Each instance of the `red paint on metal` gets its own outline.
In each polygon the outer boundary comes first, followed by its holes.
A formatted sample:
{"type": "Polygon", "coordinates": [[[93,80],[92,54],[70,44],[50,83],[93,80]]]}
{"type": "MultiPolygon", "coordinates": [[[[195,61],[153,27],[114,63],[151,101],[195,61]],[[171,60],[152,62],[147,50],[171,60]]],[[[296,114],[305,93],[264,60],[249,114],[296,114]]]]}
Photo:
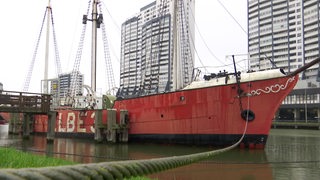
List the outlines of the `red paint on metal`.
{"type": "MultiPolygon", "coordinates": [[[[122,109],[128,110],[130,125],[129,134],[151,134],[155,135],[160,134],[166,134],[170,135],[179,134],[202,134],[206,135],[215,134],[224,134],[233,135],[242,134],[246,123],[241,117],[240,106],[237,91],[237,85],[227,85],[187,90],[140,97],[136,98],[121,100],[116,100],[113,108],[117,110],[117,120],[119,123],[119,111],[122,109]]],[[[296,75],[293,82],[287,83],[291,76],[286,77],[243,83],[239,86],[247,94],[251,93],[252,96],[244,96],[240,98],[243,110],[249,109],[255,113],[255,119],[248,123],[247,134],[253,134],[268,135],[274,115],[283,100],[291,91],[299,78],[296,75]],[[287,87],[278,91],[276,85],[282,85],[287,84],[287,87]],[[259,94],[252,94],[252,90],[260,90],[265,90],[259,94]]],[[[95,114],[94,110],[58,110],[58,115],[56,123],[56,132],[85,133],[94,133],[94,122],[95,114]]],[[[36,121],[35,132],[47,132],[47,122],[43,116],[37,116],[36,121]]],[[[103,124],[107,124],[107,110],[103,110],[103,124]]]]}

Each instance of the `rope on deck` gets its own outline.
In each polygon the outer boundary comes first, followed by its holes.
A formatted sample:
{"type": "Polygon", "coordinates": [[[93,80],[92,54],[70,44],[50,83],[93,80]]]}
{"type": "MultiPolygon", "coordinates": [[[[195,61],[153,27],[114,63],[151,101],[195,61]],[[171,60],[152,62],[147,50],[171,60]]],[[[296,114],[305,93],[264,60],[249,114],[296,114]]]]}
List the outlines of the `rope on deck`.
{"type": "Polygon", "coordinates": [[[232,149],[238,145],[241,141],[244,136],[236,143],[226,148],[212,151],[187,155],[169,157],[161,158],[157,158],[145,160],[134,160],[124,161],[108,162],[85,164],[62,166],[53,167],[35,168],[7,169],[0,169],[0,179],[11,179],[18,180],[16,179],[26,180],[30,179],[34,180],[39,179],[43,180],[48,179],[77,179],[75,180],[84,179],[122,179],[131,177],[142,176],[182,166],[191,164],[196,162],[214,157],[214,156],[232,149]]]}

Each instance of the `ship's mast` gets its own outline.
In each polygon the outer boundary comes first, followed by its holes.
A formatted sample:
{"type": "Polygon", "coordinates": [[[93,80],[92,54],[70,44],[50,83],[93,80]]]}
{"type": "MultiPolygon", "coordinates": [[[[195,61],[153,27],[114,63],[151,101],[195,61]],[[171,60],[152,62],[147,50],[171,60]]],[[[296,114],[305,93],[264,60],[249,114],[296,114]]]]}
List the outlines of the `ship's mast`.
{"type": "Polygon", "coordinates": [[[97,6],[99,2],[99,0],[95,0],[93,1],[92,10],[92,40],[91,57],[91,87],[94,93],[95,91],[96,93],[96,66],[97,60],[96,62],[97,56],[97,19],[98,19],[97,6]]]}
{"type": "Polygon", "coordinates": [[[48,69],[49,53],[49,47],[50,31],[50,25],[51,9],[51,5],[50,0],[48,1],[47,12],[47,27],[46,38],[46,42],[45,59],[44,76],[43,93],[49,94],[48,93],[48,69]]]}
{"type": "Polygon", "coordinates": [[[176,29],[177,21],[176,23],[177,17],[176,9],[177,7],[177,1],[175,0],[173,2],[173,25],[172,29],[173,33],[173,90],[176,90],[177,88],[177,57],[177,44],[176,46],[177,38],[177,27],[176,29]]]}
{"type": "Polygon", "coordinates": [[[181,89],[182,87],[181,81],[182,83],[181,77],[182,77],[180,69],[181,69],[181,64],[180,53],[177,51],[180,49],[179,45],[180,45],[179,41],[179,37],[178,24],[178,12],[177,14],[178,8],[178,0],[173,0],[173,25],[172,29],[173,33],[173,90],[181,89]]]}

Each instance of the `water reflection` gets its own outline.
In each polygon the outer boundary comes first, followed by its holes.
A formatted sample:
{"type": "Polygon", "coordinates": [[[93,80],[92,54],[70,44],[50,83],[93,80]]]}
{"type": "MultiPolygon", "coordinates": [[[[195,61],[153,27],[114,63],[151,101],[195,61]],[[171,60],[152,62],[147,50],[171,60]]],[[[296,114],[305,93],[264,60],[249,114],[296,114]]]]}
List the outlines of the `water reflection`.
{"type": "Polygon", "coordinates": [[[273,172],[273,176],[276,179],[319,179],[320,175],[319,168],[320,170],[320,131],[306,130],[286,130],[281,134],[279,134],[279,131],[274,131],[270,137],[269,136],[268,144],[265,150],[267,155],[268,161],[272,166],[273,172]]]}
{"type": "MultiPolygon", "coordinates": [[[[246,150],[236,149],[219,155],[210,160],[175,169],[152,175],[149,177],[161,179],[318,179],[320,173],[318,172],[320,159],[319,153],[320,151],[320,131],[286,130],[278,130],[272,130],[265,150],[246,150]]],[[[8,139],[1,139],[0,146],[9,146],[26,151],[49,156],[61,158],[76,162],[83,163],[100,162],[151,158],[181,155],[206,151],[214,149],[209,147],[197,147],[166,145],[142,144],[105,144],[107,143],[98,144],[91,140],[67,139],[59,138],[48,144],[45,137],[39,136],[33,136],[28,140],[21,141],[21,137],[10,135],[8,139]]]]}
{"type": "Polygon", "coordinates": [[[266,160],[266,153],[262,150],[244,150],[236,149],[220,155],[210,160],[179,168],[162,173],[156,174],[149,177],[161,179],[186,179],[190,180],[207,179],[222,179],[226,180],[243,179],[272,179],[272,170],[270,166],[266,160]]]}

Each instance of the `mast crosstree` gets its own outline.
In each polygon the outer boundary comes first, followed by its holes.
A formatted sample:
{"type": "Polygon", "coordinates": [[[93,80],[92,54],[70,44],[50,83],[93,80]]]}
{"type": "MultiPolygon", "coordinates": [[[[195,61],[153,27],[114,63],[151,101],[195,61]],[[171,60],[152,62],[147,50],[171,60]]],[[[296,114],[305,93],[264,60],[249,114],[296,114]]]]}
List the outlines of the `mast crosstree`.
{"type": "Polygon", "coordinates": [[[84,42],[86,31],[87,20],[92,22],[92,33],[91,56],[91,88],[92,92],[96,93],[96,89],[97,57],[97,36],[98,34],[97,29],[101,27],[102,31],[102,35],[104,47],[104,54],[105,58],[106,70],[108,81],[108,88],[111,89],[115,87],[115,82],[114,78],[113,71],[109,49],[106,32],[105,27],[103,21],[103,17],[101,8],[101,4],[99,0],[94,0],[93,2],[89,1],[87,12],[83,17],[82,21],[83,23],[83,28],[79,44],[75,62],[73,68],[71,80],[71,84],[69,96],[73,97],[77,95],[75,89],[80,86],[78,79],[79,74],[80,74],[79,70],[84,42]],[[91,19],[88,18],[89,16],[90,7],[92,7],[92,15],[91,19]],[[98,7],[99,5],[100,15],[98,12],[98,7]]]}

